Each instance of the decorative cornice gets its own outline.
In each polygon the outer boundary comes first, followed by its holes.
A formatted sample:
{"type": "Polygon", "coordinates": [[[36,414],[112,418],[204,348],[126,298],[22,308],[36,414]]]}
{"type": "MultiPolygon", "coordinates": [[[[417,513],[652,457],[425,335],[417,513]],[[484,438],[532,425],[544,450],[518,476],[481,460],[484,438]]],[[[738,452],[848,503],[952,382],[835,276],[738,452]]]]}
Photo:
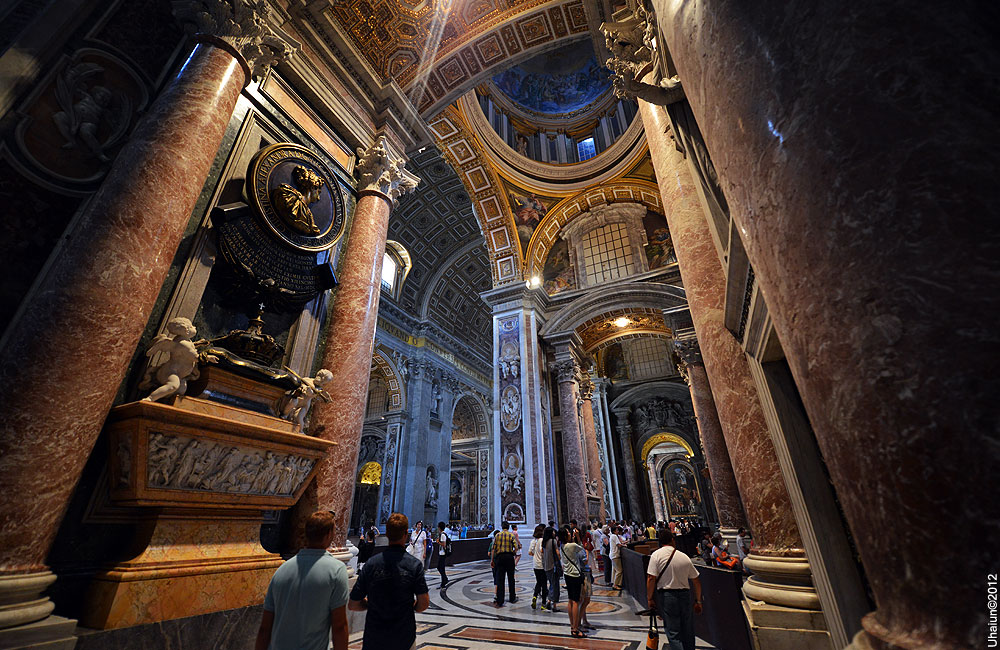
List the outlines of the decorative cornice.
{"type": "Polygon", "coordinates": [[[359,159],[356,169],[359,177],[358,194],[372,193],[382,196],[394,206],[400,196],[415,189],[420,179],[405,169],[405,158],[392,156],[385,137],[380,135],[368,150],[358,147],[357,154],[359,159]]]}
{"type": "Polygon", "coordinates": [[[185,28],[204,40],[225,48],[237,57],[249,73],[246,83],[250,83],[251,77],[260,77],[272,66],[284,61],[297,50],[297,44],[290,43],[286,35],[278,33],[269,23],[271,8],[264,0],[172,0],[173,15],[185,28]]]}

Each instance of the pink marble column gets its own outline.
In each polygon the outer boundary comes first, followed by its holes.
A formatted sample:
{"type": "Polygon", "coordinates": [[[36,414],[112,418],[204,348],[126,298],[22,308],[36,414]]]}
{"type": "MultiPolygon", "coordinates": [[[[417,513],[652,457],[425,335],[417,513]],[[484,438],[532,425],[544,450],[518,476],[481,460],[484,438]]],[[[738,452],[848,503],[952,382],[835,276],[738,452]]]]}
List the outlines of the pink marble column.
{"type": "Polygon", "coordinates": [[[788,494],[752,376],[743,350],[723,322],[726,281],[705,215],[699,204],[692,179],[684,161],[665,135],[668,124],[663,109],[640,101],[640,107],[670,231],[688,298],[690,311],[737,483],[753,533],[758,555],[802,557],[804,553],[788,494]]]}
{"type": "Polygon", "coordinates": [[[592,399],[595,388],[594,383],[586,378],[580,385],[580,397],[582,401],[582,419],[584,438],[586,449],[588,481],[596,482],[595,493],[599,500],[599,506],[598,521],[604,521],[606,516],[604,501],[604,491],[594,418],[592,399]]]}
{"type": "MultiPolygon", "coordinates": [[[[640,493],[633,446],[631,421],[629,421],[630,409],[615,410],[617,430],[622,456],[622,460],[626,483],[626,488],[629,507],[629,518],[639,519],[643,515],[639,497],[640,493]]],[[[626,518],[623,512],[622,519],[626,518]]]]}
{"type": "Polygon", "coordinates": [[[971,557],[968,550],[1000,535],[997,500],[989,493],[998,466],[996,364],[1000,350],[991,316],[1000,312],[1000,268],[997,232],[988,216],[997,205],[996,174],[1000,156],[983,91],[1000,63],[992,19],[975,1],[916,7],[900,0],[846,5],[832,0],[746,8],[744,2],[718,0],[673,3],[656,0],[660,25],[710,152],[791,371],[861,557],[878,608],[862,621],[871,642],[909,648],[981,647],[986,637],[985,580],[996,560],[971,557]],[[942,521],[955,533],[941,543],[942,521]]]}
{"type": "Polygon", "coordinates": [[[397,196],[416,187],[416,178],[403,169],[404,160],[392,158],[385,140],[382,136],[368,151],[359,150],[360,191],[341,261],[321,366],[331,371],[333,378],[326,388],[335,401],[314,405],[309,433],[337,443],[337,447],[321,462],[316,478],[297,504],[295,517],[300,522],[316,509],[332,510],[336,516],[335,544],[345,544],[349,523],[361,434],[365,413],[372,355],[381,287],[381,273],[390,212],[397,196]]]}
{"type": "Polygon", "coordinates": [[[0,490],[5,497],[0,504],[0,574],[20,574],[46,571],[44,561],[68,503],[139,342],[245,82],[249,82],[247,62],[217,38],[213,44],[199,43],[175,78],[154,103],[116,159],[108,177],[45,270],[19,318],[12,323],[0,357],[0,490]]]}
{"type": "Polygon", "coordinates": [[[707,375],[694,339],[675,343],[683,366],[683,373],[689,386],[703,451],[710,475],[713,496],[721,527],[737,529],[747,525],[732,465],[707,375]]]}
{"type": "Polygon", "coordinates": [[[583,449],[581,445],[580,424],[577,414],[578,384],[579,369],[575,362],[566,360],[553,363],[553,369],[558,375],[562,432],[563,462],[562,471],[566,496],[567,510],[566,514],[567,520],[588,521],[586,481],[586,467],[583,449]]]}

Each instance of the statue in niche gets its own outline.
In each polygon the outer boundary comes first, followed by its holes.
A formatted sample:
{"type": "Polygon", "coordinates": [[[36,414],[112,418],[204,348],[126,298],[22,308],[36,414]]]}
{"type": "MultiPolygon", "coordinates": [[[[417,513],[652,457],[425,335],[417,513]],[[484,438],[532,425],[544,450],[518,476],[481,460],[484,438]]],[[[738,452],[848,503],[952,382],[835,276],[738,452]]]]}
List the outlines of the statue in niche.
{"type": "Polygon", "coordinates": [[[322,233],[316,225],[309,205],[319,201],[322,188],[326,181],[313,171],[300,165],[293,168],[291,177],[295,187],[286,183],[281,184],[273,189],[271,193],[271,200],[277,212],[286,223],[297,231],[305,235],[317,236],[322,233]]]}
{"type": "Polygon", "coordinates": [[[299,385],[294,389],[286,392],[279,401],[278,410],[282,418],[295,422],[297,431],[302,432],[305,426],[305,419],[313,401],[317,396],[327,402],[331,402],[332,398],[323,386],[333,379],[332,373],[326,369],[319,370],[314,378],[302,377],[286,366],[285,370],[299,381],[299,385]]]}
{"type": "Polygon", "coordinates": [[[426,492],[425,507],[432,508],[437,508],[438,502],[438,497],[437,493],[438,483],[434,475],[434,471],[432,467],[428,467],[426,477],[426,492]]]}
{"type": "Polygon", "coordinates": [[[439,414],[439,407],[441,399],[441,390],[440,385],[436,379],[432,385],[431,408],[431,413],[435,414],[439,414]]]}
{"type": "MultiPolygon", "coordinates": [[[[147,358],[162,352],[169,356],[168,360],[154,367],[148,368],[139,387],[144,390],[156,387],[143,401],[157,401],[174,395],[183,396],[186,392],[188,380],[198,379],[199,373],[197,365],[200,356],[192,340],[197,331],[189,319],[182,317],[177,317],[170,320],[167,325],[167,333],[162,333],[156,337],[146,353],[147,358]]],[[[207,354],[204,360],[217,362],[219,358],[207,354]]]]}

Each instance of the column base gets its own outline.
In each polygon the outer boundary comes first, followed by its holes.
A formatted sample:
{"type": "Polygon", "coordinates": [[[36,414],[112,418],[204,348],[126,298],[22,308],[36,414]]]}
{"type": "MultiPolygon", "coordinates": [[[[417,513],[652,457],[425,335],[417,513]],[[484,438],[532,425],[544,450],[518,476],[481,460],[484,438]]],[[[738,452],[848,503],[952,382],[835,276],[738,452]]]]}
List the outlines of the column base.
{"type": "Polygon", "coordinates": [[[23,625],[44,619],[49,616],[54,609],[54,605],[48,597],[42,596],[42,592],[56,580],[56,576],[50,570],[29,573],[0,576],[0,629],[23,625]]]}
{"type": "Polygon", "coordinates": [[[745,598],[743,604],[749,623],[755,650],[835,650],[823,616],[822,612],[770,605],[766,603],[745,598]]]}
{"type": "Polygon", "coordinates": [[[271,576],[284,561],[279,555],[268,553],[259,543],[259,521],[234,520],[220,521],[161,519],[157,523],[145,550],[135,559],[121,563],[97,575],[91,585],[81,622],[81,626],[103,630],[116,629],[262,604],[271,576]]]}
{"type": "Polygon", "coordinates": [[[44,619],[21,625],[0,629],[0,648],[11,650],[74,650],[78,641],[75,635],[76,621],[58,616],[48,616],[44,619]]]}
{"type": "Polygon", "coordinates": [[[773,557],[750,554],[744,561],[745,567],[755,574],[743,585],[744,605],[755,646],[759,650],[834,650],[817,594],[812,584],[811,573],[808,562],[804,557],[773,557]]]}

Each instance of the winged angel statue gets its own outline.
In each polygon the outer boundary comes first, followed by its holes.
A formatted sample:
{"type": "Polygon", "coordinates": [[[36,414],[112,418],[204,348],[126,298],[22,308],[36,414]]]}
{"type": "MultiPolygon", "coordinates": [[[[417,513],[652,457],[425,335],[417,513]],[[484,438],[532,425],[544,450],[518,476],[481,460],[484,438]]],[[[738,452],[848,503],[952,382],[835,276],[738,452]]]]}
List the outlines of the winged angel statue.
{"type": "Polygon", "coordinates": [[[111,161],[106,152],[126,136],[132,112],[132,101],[123,93],[92,82],[105,70],[102,66],[92,62],[82,62],[70,66],[58,77],[55,90],[56,99],[61,110],[53,114],[52,118],[65,141],[62,149],[73,149],[82,148],[103,162],[111,161]],[[107,133],[102,142],[102,133],[107,133]]]}

